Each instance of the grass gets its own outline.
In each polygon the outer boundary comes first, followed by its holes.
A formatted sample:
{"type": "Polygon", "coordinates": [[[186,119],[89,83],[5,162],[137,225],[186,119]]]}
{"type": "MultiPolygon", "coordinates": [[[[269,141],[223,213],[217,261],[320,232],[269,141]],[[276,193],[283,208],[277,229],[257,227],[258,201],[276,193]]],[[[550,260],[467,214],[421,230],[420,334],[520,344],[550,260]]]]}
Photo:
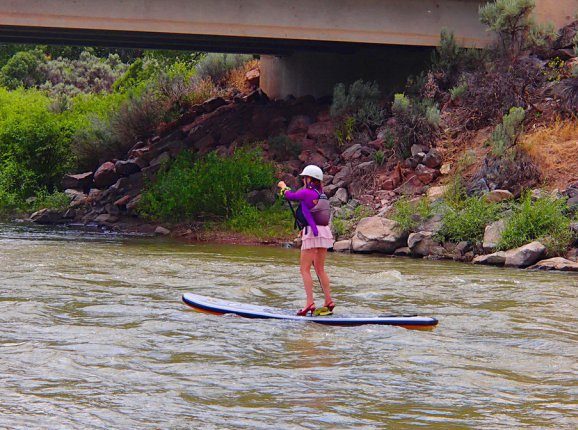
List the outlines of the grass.
{"type": "Polygon", "coordinates": [[[562,255],[566,250],[574,238],[570,228],[571,219],[566,214],[567,206],[565,200],[547,196],[533,201],[528,192],[514,208],[514,212],[508,220],[500,241],[498,245],[498,249],[505,250],[515,248],[536,240],[545,245],[550,255],[562,255]]]}
{"type": "Polygon", "coordinates": [[[262,210],[250,205],[245,205],[235,214],[221,225],[227,230],[235,232],[261,240],[287,239],[295,236],[295,231],[293,228],[293,218],[288,208],[283,206],[280,201],[274,205],[262,210]]]}
{"type": "Polygon", "coordinates": [[[401,230],[405,232],[413,232],[417,227],[428,219],[433,215],[433,210],[427,197],[423,197],[417,201],[412,201],[406,197],[402,197],[394,203],[394,211],[391,219],[397,222],[401,230]]]}
{"type": "Polygon", "coordinates": [[[529,133],[522,135],[519,142],[520,147],[527,152],[540,169],[543,174],[544,178],[548,178],[549,185],[553,187],[563,186],[567,185],[569,179],[578,180],[578,157],[575,156],[578,151],[578,118],[573,119],[563,120],[559,119],[547,125],[539,127],[529,133]]]}
{"type": "Polygon", "coordinates": [[[448,204],[442,214],[442,227],[439,233],[440,238],[453,242],[467,241],[481,244],[486,226],[497,219],[501,209],[498,204],[487,202],[481,197],[475,196],[468,197],[461,201],[448,204]]]}

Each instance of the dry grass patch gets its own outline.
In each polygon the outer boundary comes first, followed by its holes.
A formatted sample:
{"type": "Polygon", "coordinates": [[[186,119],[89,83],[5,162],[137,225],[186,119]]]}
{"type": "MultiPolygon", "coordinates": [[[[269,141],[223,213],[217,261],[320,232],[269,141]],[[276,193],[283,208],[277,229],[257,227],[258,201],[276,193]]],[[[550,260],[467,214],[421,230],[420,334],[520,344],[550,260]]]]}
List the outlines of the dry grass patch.
{"type": "Polygon", "coordinates": [[[540,170],[547,186],[553,188],[564,187],[569,183],[578,180],[578,119],[564,120],[557,119],[553,124],[539,126],[523,135],[520,139],[519,144],[531,157],[540,170]]]}

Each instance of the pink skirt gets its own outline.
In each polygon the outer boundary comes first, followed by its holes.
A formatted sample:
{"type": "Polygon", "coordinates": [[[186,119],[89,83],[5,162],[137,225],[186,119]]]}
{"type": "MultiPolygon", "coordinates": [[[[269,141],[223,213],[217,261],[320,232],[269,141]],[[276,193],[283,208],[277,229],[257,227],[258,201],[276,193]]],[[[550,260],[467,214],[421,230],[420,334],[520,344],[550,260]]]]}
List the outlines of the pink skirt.
{"type": "Polygon", "coordinates": [[[318,236],[314,236],[313,231],[310,226],[303,230],[302,240],[302,244],[301,249],[304,250],[316,248],[323,248],[327,249],[333,247],[334,239],[331,230],[330,226],[317,226],[318,230],[318,236]]]}

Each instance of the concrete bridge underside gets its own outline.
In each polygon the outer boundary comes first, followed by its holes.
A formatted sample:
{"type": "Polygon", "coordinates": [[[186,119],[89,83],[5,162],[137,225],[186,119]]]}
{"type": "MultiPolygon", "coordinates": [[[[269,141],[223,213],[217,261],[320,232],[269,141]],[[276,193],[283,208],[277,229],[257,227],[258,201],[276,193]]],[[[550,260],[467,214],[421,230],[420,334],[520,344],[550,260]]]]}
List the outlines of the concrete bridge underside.
{"type": "MultiPolygon", "coordinates": [[[[446,26],[455,32],[458,42],[464,46],[484,46],[488,41],[488,34],[478,21],[478,6],[486,2],[478,0],[220,0],[1,0],[0,5],[0,41],[5,42],[108,46],[195,50],[218,52],[243,52],[263,55],[262,87],[270,96],[281,97],[290,93],[297,95],[308,93],[323,95],[337,82],[358,78],[377,79],[388,85],[418,68],[428,55],[428,48],[438,44],[440,30],[446,26]]],[[[578,7],[578,0],[536,0],[538,19],[561,25],[571,20],[578,7]]]]}

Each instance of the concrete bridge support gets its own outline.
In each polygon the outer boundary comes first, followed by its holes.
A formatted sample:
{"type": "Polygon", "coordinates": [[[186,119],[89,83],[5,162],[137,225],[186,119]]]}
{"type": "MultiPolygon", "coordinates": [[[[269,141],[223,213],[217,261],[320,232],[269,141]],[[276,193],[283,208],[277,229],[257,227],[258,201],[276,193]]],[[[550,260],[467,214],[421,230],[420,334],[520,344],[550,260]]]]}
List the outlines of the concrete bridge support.
{"type": "Polygon", "coordinates": [[[335,84],[340,83],[348,84],[358,79],[377,82],[383,91],[392,91],[401,89],[408,75],[419,72],[423,68],[430,56],[431,48],[421,47],[411,47],[392,46],[386,47],[361,49],[351,53],[335,53],[297,52],[288,56],[277,56],[267,55],[261,56],[261,86],[263,90],[270,98],[279,99],[288,96],[314,95],[316,97],[331,95],[335,84]]]}

